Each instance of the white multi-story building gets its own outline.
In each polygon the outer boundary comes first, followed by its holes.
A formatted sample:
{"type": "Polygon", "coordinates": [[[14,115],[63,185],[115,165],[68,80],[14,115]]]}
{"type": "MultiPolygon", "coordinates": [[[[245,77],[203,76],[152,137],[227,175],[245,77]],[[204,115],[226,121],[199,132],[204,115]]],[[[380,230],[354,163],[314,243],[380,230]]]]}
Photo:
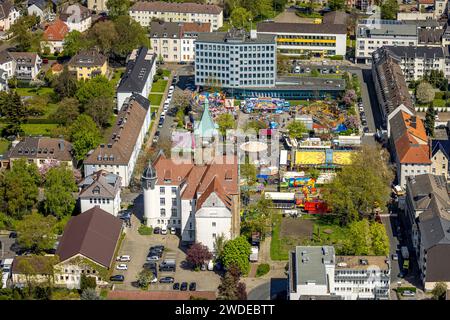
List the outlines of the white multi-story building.
{"type": "Polygon", "coordinates": [[[388,257],[384,256],[336,256],[334,246],[298,246],[290,253],[289,260],[288,287],[288,295],[290,300],[329,299],[347,300],[368,299],[389,299],[390,275],[390,262],[388,257]]]}
{"type": "Polygon", "coordinates": [[[195,53],[195,44],[194,44],[199,32],[211,32],[211,23],[183,23],[155,21],[151,23],[150,32],[151,49],[156,56],[166,62],[189,62],[194,61],[195,53]]]}
{"type": "Polygon", "coordinates": [[[410,46],[385,46],[377,50],[377,52],[384,50],[388,51],[385,53],[388,54],[397,61],[403,73],[406,82],[415,81],[419,80],[432,71],[430,70],[436,70],[444,72],[449,77],[450,73],[446,71],[446,58],[444,54],[444,49],[440,47],[410,46]]]}
{"type": "Polygon", "coordinates": [[[277,47],[274,35],[268,34],[261,34],[257,35],[256,30],[252,30],[249,35],[245,30],[238,30],[234,29],[228,32],[200,33],[195,43],[195,84],[199,86],[215,86],[225,88],[268,88],[275,87],[276,75],[277,71],[276,54],[277,47]]]}
{"type": "Polygon", "coordinates": [[[0,2],[0,32],[7,32],[20,16],[20,12],[19,11],[14,5],[12,0],[5,0],[0,2]]]}
{"type": "Polygon", "coordinates": [[[292,56],[300,56],[310,54],[317,56],[334,56],[336,55],[345,56],[346,52],[346,40],[347,28],[345,24],[330,24],[326,23],[322,24],[279,23],[272,22],[263,22],[257,24],[257,29],[258,35],[263,34],[270,34],[276,36],[277,48],[281,54],[292,56]]]}
{"type": "Polygon", "coordinates": [[[154,76],[156,73],[156,55],[151,52],[145,47],[141,47],[141,48],[133,50],[127,60],[127,67],[119,83],[117,90],[117,110],[121,109],[126,99],[134,93],[137,93],[146,98],[150,94],[154,76]]]}
{"type": "Polygon", "coordinates": [[[6,74],[6,78],[9,79],[13,77],[15,73],[16,66],[16,62],[8,51],[5,50],[0,52],[0,69],[4,71],[6,74]]]}
{"type": "Polygon", "coordinates": [[[154,19],[162,20],[166,22],[191,22],[210,23],[213,30],[217,30],[223,26],[223,9],[216,5],[192,3],[174,3],[157,1],[151,2],[145,2],[141,1],[136,3],[129,9],[129,13],[132,18],[143,26],[148,27],[154,19]]]}
{"type": "Polygon", "coordinates": [[[218,157],[212,163],[205,165],[196,165],[190,162],[181,164],[171,159],[168,159],[161,153],[155,161],[145,169],[142,178],[144,197],[144,215],[147,226],[158,227],[176,228],[181,235],[181,240],[185,243],[201,242],[213,252],[215,239],[222,234],[227,239],[232,239],[239,234],[239,190],[237,158],[218,157]]]}
{"type": "Polygon", "coordinates": [[[89,10],[85,7],[79,4],[73,4],[71,5],[67,4],[62,8],[59,18],[64,21],[69,28],[69,31],[73,31],[75,30],[81,32],[87,31],[91,27],[92,23],[92,16],[89,10]]]}
{"type": "Polygon", "coordinates": [[[151,123],[150,102],[145,98],[138,94],[134,94],[126,99],[117,117],[117,121],[112,131],[112,135],[107,144],[102,144],[90,153],[84,163],[84,175],[88,176],[99,170],[105,170],[121,177],[122,186],[127,187],[130,182],[138,156],[151,123]]]}
{"type": "Polygon", "coordinates": [[[372,53],[379,48],[383,46],[418,46],[418,30],[417,25],[394,20],[373,20],[361,20],[356,29],[356,50],[355,57],[358,62],[367,63],[372,61],[372,53]]]}
{"type": "Polygon", "coordinates": [[[117,217],[121,208],[121,196],[120,198],[121,190],[121,177],[117,175],[104,170],[100,170],[86,177],[78,184],[79,188],[79,197],[81,212],[82,213],[96,206],[98,206],[105,211],[117,217]]]}

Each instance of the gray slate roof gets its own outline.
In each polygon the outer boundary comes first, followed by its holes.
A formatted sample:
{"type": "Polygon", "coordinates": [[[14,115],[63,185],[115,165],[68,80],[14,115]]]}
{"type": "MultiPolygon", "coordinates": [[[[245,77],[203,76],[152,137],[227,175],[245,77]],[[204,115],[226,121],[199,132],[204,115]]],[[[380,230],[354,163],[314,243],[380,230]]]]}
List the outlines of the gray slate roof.
{"type": "Polygon", "coordinates": [[[418,57],[423,58],[444,58],[444,52],[442,47],[438,47],[416,46],[384,46],[385,50],[389,51],[392,54],[399,58],[414,58],[418,57]]]}
{"type": "Polygon", "coordinates": [[[114,199],[117,194],[120,190],[121,182],[121,177],[117,175],[104,170],[100,170],[84,178],[78,185],[80,189],[79,198],[81,199],[95,197],[114,199]]]}
{"type": "Polygon", "coordinates": [[[117,92],[141,92],[151,71],[152,67],[155,62],[156,56],[148,51],[147,47],[142,47],[132,53],[129,60],[127,64],[126,70],[120,81],[117,92]]]}

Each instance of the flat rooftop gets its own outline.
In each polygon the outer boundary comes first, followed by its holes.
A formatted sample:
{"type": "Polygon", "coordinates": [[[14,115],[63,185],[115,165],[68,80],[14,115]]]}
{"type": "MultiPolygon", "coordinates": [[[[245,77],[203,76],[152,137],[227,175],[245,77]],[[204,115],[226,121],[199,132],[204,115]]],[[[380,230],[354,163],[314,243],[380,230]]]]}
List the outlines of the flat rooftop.
{"type": "Polygon", "coordinates": [[[348,269],[357,270],[365,270],[369,268],[373,268],[375,266],[383,270],[389,270],[389,263],[385,261],[389,261],[389,258],[385,256],[336,256],[336,267],[335,265],[336,270],[344,270],[348,269]]]}
{"type": "Polygon", "coordinates": [[[296,268],[296,274],[297,284],[300,285],[313,282],[317,285],[326,285],[327,281],[325,268],[325,264],[334,264],[334,257],[335,251],[333,246],[297,246],[295,250],[296,268]]]}

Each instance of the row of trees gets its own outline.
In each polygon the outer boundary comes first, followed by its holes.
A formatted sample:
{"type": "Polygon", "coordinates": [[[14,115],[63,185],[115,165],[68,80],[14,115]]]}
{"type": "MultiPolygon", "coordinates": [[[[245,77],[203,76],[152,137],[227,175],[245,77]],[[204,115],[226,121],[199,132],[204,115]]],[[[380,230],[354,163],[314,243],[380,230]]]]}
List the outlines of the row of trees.
{"type": "Polygon", "coordinates": [[[64,166],[49,164],[49,169],[39,172],[37,167],[34,163],[30,164],[22,159],[14,161],[11,170],[4,171],[0,177],[0,208],[0,227],[17,229],[18,241],[21,247],[39,253],[52,248],[56,238],[56,234],[61,233],[64,225],[74,210],[76,201],[73,193],[78,190],[72,170],[64,166]]]}
{"type": "Polygon", "coordinates": [[[231,22],[234,27],[241,28],[245,28],[250,26],[250,20],[255,21],[271,18],[275,15],[276,12],[281,12],[284,10],[287,0],[260,0],[256,1],[250,0],[225,0],[224,4],[224,8],[225,16],[229,17],[231,22]]]}

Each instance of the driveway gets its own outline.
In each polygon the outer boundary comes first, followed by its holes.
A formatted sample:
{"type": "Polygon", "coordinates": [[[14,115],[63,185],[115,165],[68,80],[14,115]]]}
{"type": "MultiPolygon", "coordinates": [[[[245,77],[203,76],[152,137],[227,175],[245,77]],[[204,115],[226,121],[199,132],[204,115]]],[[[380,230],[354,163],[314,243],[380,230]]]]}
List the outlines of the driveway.
{"type": "MultiPolygon", "coordinates": [[[[216,291],[220,281],[220,276],[214,272],[210,271],[193,271],[189,268],[182,267],[182,262],[186,260],[185,248],[180,247],[178,235],[150,235],[144,236],[139,234],[137,230],[140,224],[139,219],[133,215],[132,218],[132,227],[128,229],[120,250],[118,255],[131,255],[131,260],[128,264],[128,270],[123,271],[115,270],[113,274],[122,274],[126,277],[124,283],[115,285],[115,289],[120,290],[136,290],[135,282],[142,267],[145,262],[149,248],[154,245],[165,245],[164,255],[160,261],[166,258],[176,258],[177,268],[176,272],[158,272],[158,280],[162,277],[169,276],[174,277],[176,282],[197,282],[197,291],[216,291]]],[[[158,283],[149,285],[149,290],[154,291],[159,291],[172,290],[172,284],[160,284],[158,283]]]]}

